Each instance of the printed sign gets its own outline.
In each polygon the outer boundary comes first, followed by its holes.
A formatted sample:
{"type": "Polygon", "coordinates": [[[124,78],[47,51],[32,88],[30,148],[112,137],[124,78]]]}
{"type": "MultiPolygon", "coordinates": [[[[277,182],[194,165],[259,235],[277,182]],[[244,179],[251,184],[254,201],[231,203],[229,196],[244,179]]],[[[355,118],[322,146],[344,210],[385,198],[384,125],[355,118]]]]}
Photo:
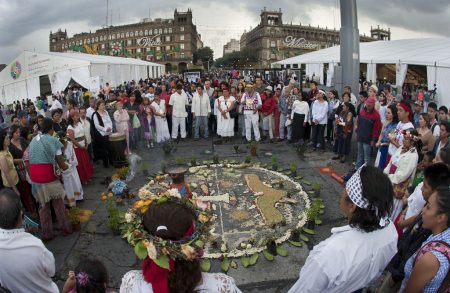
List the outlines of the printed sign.
{"type": "Polygon", "coordinates": [[[292,48],[311,49],[318,49],[318,44],[311,43],[306,41],[305,38],[296,38],[292,36],[286,36],[286,37],[283,42],[284,47],[292,48]]]}
{"type": "Polygon", "coordinates": [[[138,39],[137,38],[137,42],[138,46],[143,47],[152,47],[159,46],[162,44],[160,35],[159,34],[152,37],[145,37],[138,39]]]}

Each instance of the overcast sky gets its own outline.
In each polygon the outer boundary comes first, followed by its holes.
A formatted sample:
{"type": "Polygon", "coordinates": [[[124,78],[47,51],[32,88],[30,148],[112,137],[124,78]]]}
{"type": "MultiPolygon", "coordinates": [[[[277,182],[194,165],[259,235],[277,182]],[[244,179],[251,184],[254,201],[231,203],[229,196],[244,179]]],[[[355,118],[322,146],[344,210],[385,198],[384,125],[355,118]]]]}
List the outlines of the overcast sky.
{"type": "MultiPolygon", "coordinates": [[[[270,1],[266,0],[254,1],[231,0],[225,1],[203,0],[194,1],[186,0],[181,3],[173,0],[159,1],[126,0],[128,1],[109,0],[110,14],[113,25],[137,22],[144,18],[173,18],[174,8],[183,11],[192,8],[194,21],[205,45],[213,48],[215,58],[222,56],[223,45],[231,38],[239,39],[244,30],[256,26],[259,22],[259,15],[264,6],[269,10],[282,9],[284,23],[304,24],[339,29],[340,25],[339,0],[324,0],[270,1]]],[[[67,28],[69,37],[76,33],[97,29],[106,23],[106,0],[0,0],[0,63],[9,63],[24,49],[42,52],[49,51],[49,32],[67,28]]],[[[392,39],[437,37],[450,37],[450,0],[410,0],[406,1],[394,0],[380,0],[374,1],[358,0],[358,17],[360,33],[370,34],[370,26],[391,27],[392,39]]]]}

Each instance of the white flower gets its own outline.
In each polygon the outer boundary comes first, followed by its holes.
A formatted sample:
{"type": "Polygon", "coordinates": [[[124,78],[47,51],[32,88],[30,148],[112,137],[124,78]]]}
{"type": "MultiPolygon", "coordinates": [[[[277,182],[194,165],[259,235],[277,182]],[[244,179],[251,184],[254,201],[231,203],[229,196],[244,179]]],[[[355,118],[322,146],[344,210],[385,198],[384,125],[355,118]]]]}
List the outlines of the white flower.
{"type": "Polygon", "coordinates": [[[169,190],[168,191],[169,195],[172,197],[181,198],[181,196],[178,189],[174,188],[173,188],[169,190]]]}
{"type": "Polygon", "coordinates": [[[147,249],[148,257],[153,260],[157,258],[157,251],[155,245],[154,246],[153,242],[149,242],[147,246],[147,249]]]}
{"type": "Polygon", "coordinates": [[[129,212],[125,213],[125,220],[128,224],[129,223],[133,222],[135,218],[135,214],[133,213],[127,213],[129,212]]]}

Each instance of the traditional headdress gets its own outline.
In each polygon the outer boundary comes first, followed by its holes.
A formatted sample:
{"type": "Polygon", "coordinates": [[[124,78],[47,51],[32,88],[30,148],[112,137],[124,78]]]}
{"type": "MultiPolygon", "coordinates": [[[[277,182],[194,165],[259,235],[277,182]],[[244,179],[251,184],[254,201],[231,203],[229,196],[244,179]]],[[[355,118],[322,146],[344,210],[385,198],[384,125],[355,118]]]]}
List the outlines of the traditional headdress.
{"type": "MultiPolygon", "coordinates": [[[[164,293],[168,292],[167,274],[174,268],[175,261],[180,259],[184,260],[191,261],[202,256],[203,252],[204,244],[211,239],[211,234],[210,230],[212,225],[213,215],[196,206],[195,201],[188,199],[182,197],[177,189],[172,189],[156,194],[153,193],[144,187],[139,192],[140,200],[135,203],[133,207],[124,216],[124,221],[126,224],[123,237],[127,239],[128,243],[133,246],[136,254],[139,258],[144,260],[142,267],[144,278],[147,282],[152,284],[153,291],[164,293]],[[191,210],[195,216],[195,220],[185,233],[181,240],[172,240],[166,239],[150,234],[144,227],[144,217],[151,205],[157,205],[166,203],[168,201],[177,203],[191,210]]],[[[156,227],[156,232],[161,231],[168,231],[169,227],[162,224],[156,227]]]]}
{"type": "MultiPolygon", "coordinates": [[[[378,216],[378,210],[375,206],[371,208],[369,201],[364,197],[363,192],[363,188],[361,179],[360,174],[363,167],[365,167],[365,164],[359,168],[346,183],[346,189],[348,196],[353,203],[360,208],[367,210],[371,209],[375,210],[376,215],[378,216]]],[[[380,219],[379,225],[384,228],[389,222],[386,216],[380,219]]]]}

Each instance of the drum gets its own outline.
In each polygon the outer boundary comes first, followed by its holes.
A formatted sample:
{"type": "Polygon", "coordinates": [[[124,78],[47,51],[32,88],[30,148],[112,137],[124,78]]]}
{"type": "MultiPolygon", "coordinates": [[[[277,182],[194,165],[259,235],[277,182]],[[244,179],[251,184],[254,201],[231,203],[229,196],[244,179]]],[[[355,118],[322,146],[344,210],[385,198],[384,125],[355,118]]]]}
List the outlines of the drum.
{"type": "Polygon", "coordinates": [[[118,168],[129,165],[125,155],[126,146],[126,139],[124,134],[118,133],[112,133],[109,137],[109,141],[111,152],[112,161],[112,165],[116,168],[118,168]]]}

